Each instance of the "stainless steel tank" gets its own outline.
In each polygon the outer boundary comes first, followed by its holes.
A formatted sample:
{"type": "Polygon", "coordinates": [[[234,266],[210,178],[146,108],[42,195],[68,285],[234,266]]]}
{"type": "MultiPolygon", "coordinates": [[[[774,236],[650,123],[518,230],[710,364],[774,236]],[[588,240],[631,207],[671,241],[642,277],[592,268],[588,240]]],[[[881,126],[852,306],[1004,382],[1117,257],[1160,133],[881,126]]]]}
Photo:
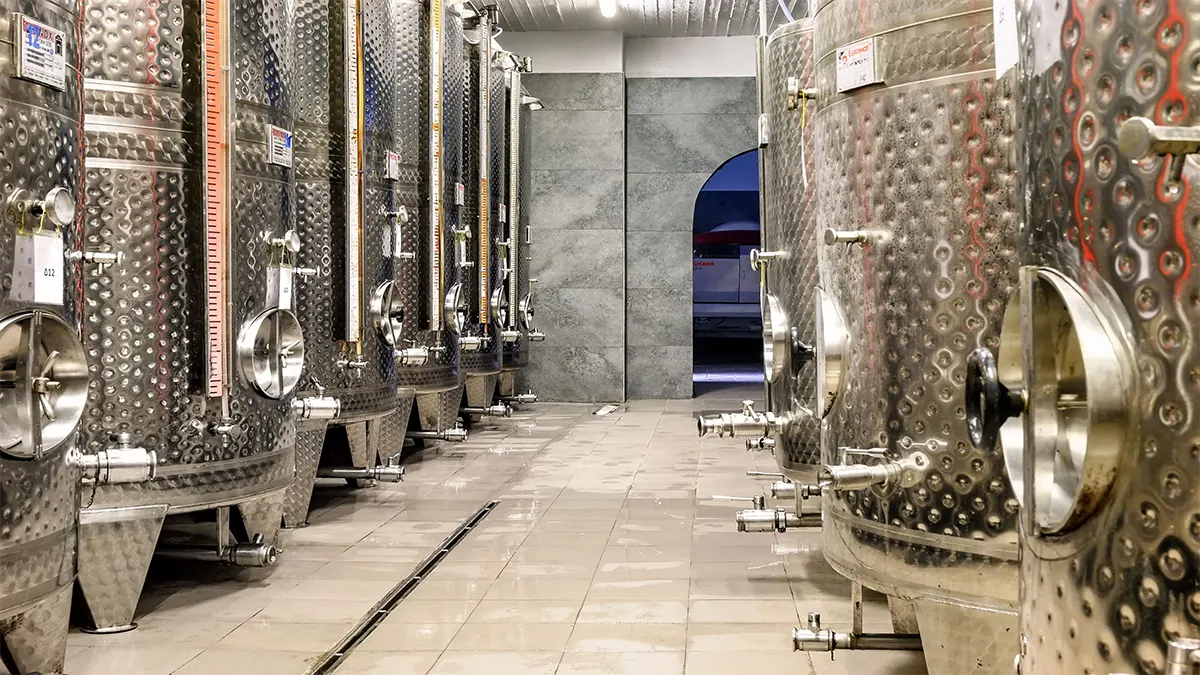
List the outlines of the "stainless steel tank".
{"type": "Polygon", "coordinates": [[[458,283],[460,257],[452,237],[460,228],[460,213],[464,206],[462,131],[464,85],[463,22],[460,5],[439,0],[424,2],[394,0],[393,8],[397,33],[398,78],[396,136],[405,176],[415,171],[419,184],[399,189],[399,196],[408,209],[411,218],[400,223],[401,242],[413,242],[417,256],[414,261],[401,261],[395,277],[407,300],[405,306],[415,308],[405,326],[404,347],[409,355],[397,375],[400,387],[415,390],[415,416],[410,420],[408,435],[420,444],[429,439],[464,441],[466,432],[456,424],[463,388],[458,359],[458,338],[465,323],[467,299],[458,283]]]}
{"type": "MultiPolygon", "coordinates": [[[[999,453],[972,448],[964,421],[963,395],[968,355],[976,347],[997,345],[1004,305],[1014,287],[1018,226],[1012,139],[1014,131],[1010,88],[995,82],[991,4],[989,0],[825,0],[817,4],[814,20],[817,225],[822,230],[816,324],[817,414],[822,417],[823,551],[831,566],[851,580],[890,596],[897,632],[918,631],[930,673],[1009,673],[1015,650],[1018,540],[1017,503],[999,453]]],[[[825,651],[855,645],[856,637],[820,628],[818,619],[795,635],[796,648],[825,651]]]]}
{"type": "Polygon", "coordinates": [[[99,487],[85,497],[79,532],[79,583],[93,627],[105,633],[131,629],[136,603],[165,518],[170,514],[216,510],[211,542],[197,547],[159,547],[160,554],[249,565],[271,565],[286,489],[294,479],[292,402],[305,355],[301,327],[291,310],[291,272],[306,252],[294,230],[293,149],[293,16],[291,3],[277,1],[130,3],[120,0],[87,0],[83,12],[86,196],[82,235],[85,254],[118,253],[119,259],[88,267],[86,282],[78,286],[91,379],[82,431],[85,452],[95,455],[118,446],[142,447],[158,454],[156,480],[99,487]]]}
{"type": "Polygon", "coordinates": [[[504,290],[498,242],[505,238],[501,212],[506,210],[507,190],[504,171],[507,154],[505,74],[492,39],[496,17],[496,6],[486,6],[471,18],[473,28],[465,34],[465,82],[463,142],[466,196],[458,242],[460,254],[467,253],[460,263],[460,283],[468,302],[467,320],[464,335],[460,340],[460,360],[465,386],[462,413],[465,423],[478,416],[509,413],[507,405],[491,406],[501,370],[502,343],[500,317],[504,310],[500,305],[504,290]]]}
{"type": "Polygon", "coordinates": [[[506,157],[504,171],[507,183],[504,217],[501,226],[505,232],[499,252],[502,269],[502,296],[499,301],[502,344],[502,369],[496,388],[496,402],[503,404],[536,402],[537,398],[533,391],[522,392],[524,368],[529,364],[529,343],[544,340],[544,335],[535,329],[532,287],[529,273],[531,262],[529,211],[526,207],[530,188],[531,106],[541,103],[529,96],[522,87],[522,74],[532,71],[532,61],[505,52],[507,132],[506,157]]]}
{"type": "Polygon", "coordinates": [[[80,306],[72,291],[80,281],[80,264],[66,260],[65,253],[79,250],[77,206],[82,195],[78,7],[75,3],[8,2],[0,18],[0,107],[5,123],[0,134],[0,161],[5,165],[0,271],[6,282],[0,292],[0,472],[0,663],[15,674],[62,671],[76,560],[75,540],[78,479],[71,459],[87,387],[87,364],[77,333],[80,306]]]}
{"type": "Polygon", "coordinates": [[[413,390],[397,387],[396,369],[400,366],[406,316],[415,315],[415,291],[401,288],[394,278],[402,265],[415,265],[416,243],[396,235],[405,222],[418,217],[414,198],[419,182],[414,160],[420,148],[401,148],[396,137],[397,117],[404,116],[413,127],[420,100],[398,101],[397,35],[420,42],[417,22],[398,33],[391,3],[359,3],[352,0],[343,3],[303,2],[297,5],[297,23],[310,33],[297,54],[297,206],[299,239],[315,254],[303,263],[310,277],[297,285],[297,311],[308,340],[306,375],[298,403],[309,419],[301,422],[297,436],[297,478],[288,492],[285,523],[297,526],[305,521],[314,483],[319,474],[362,485],[400,478],[399,455],[413,402],[413,390]]]}
{"type": "Polygon", "coordinates": [[[997,28],[997,54],[1006,54],[1016,83],[1023,230],[1019,288],[1007,311],[1001,343],[977,354],[968,400],[973,430],[986,448],[999,438],[1022,507],[1020,673],[1122,673],[1184,675],[1200,670],[1200,272],[1200,241],[1194,189],[1200,185],[1200,112],[1197,108],[1195,35],[1200,34],[1200,9],[1195,4],[1168,2],[1105,3],[1020,0],[1014,21],[997,28]]]}

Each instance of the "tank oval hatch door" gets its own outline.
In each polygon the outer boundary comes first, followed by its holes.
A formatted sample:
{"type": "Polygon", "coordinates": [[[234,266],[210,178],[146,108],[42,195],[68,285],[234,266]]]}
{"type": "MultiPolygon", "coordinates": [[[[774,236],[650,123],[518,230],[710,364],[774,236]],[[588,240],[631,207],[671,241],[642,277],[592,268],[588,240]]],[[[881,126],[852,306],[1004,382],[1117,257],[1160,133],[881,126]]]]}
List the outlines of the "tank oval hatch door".
{"type": "Polygon", "coordinates": [[[822,418],[828,415],[840,393],[849,349],[849,339],[841,313],[833,301],[823,290],[818,288],[815,295],[816,311],[815,333],[817,343],[815,347],[816,377],[817,388],[815,406],[822,418]]]}
{"type": "Polygon", "coordinates": [[[447,291],[444,302],[443,311],[444,320],[451,332],[455,335],[460,335],[467,324],[468,318],[468,309],[466,299],[461,284],[453,284],[447,291]]]}
{"type": "Polygon", "coordinates": [[[527,294],[520,299],[518,310],[519,312],[519,318],[521,326],[524,330],[533,330],[534,311],[531,294],[527,294]]]}
{"type": "Polygon", "coordinates": [[[493,324],[503,329],[508,325],[509,315],[509,304],[508,299],[507,290],[504,286],[499,286],[493,290],[490,298],[489,307],[492,318],[493,324]]]}
{"type": "Polygon", "coordinates": [[[236,347],[236,359],[241,376],[258,394],[270,399],[281,399],[292,393],[299,382],[304,363],[305,349],[301,328],[296,316],[289,310],[273,308],[259,314],[245,323],[240,331],[236,347]]]}
{"type": "Polygon", "coordinates": [[[0,453],[19,459],[38,459],[57,448],[71,437],[78,425],[85,407],[89,378],[85,352],[75,331],[57,314],[40,309],[12,314],[0,321],[0,453]]]}
{"type": "Polygon", "coordinates": [[[1131,373],[1096,299],[1067,277],[1049,268],[1023,267],[1019,289],[1006,312],[1002,333],[999,364],[992,369],[1002,387],[1001,409],[983,412],[998,428],[1005,464],[1029,531],[1042,535],[1061,535],[1080,527],[1103,503],[1115,482],[1128,429],[1128,396],[1131,373]]]}
{"type": "Polygon", "coordinates": [[[388,346],[395,347],[401,344],[403,336],[405,309],[402,296],[399,289],[394,281],[385,281],[377,287],[372,293],[369,306],[369,314],[371,321],[383,340],[388,346]]]}
{"type": "Polygon", "coordinates": [[[767,382],[774,383],[784,372],[787,360],[786,356],[790,338],[788,317],[779,300],[772,293],[764,292],[761,306],[762,324],[762,351],[764,376],[767,382]]]}

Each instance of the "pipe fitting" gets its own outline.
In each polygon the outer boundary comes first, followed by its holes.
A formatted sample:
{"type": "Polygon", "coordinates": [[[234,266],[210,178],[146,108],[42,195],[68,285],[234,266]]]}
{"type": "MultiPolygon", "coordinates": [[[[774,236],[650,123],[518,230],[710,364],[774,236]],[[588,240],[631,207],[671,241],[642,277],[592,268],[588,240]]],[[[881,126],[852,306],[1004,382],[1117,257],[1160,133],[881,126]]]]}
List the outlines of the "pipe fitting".
{"type": "Polygon", "coordinates": [[[773,451],[776,446],[776,442],[774,439],[767,437],[761,437],[757,438],[750,438],[745,441],[745,446],[748,451],[754,451],[769,450],[773,451]]]}
{"type": "Polygon", "coordinates": [[[790,513],[782,509],[771,510],[761,509],[748,509],[737,512],[736,517],[738,532],[785,532],[790,528],[820,528],[822,523],[821,513],[802,514],[790,513]]]}
{"type": "Polygon", "coordinates": [[[499,416],[507,418],[511,417],[512,409],[504,403],[483,407],[465,407],[460,409],[460,413],[466,415],[479,415],[485,417],[499,416]]]}
{"type": "Polygon", "coordinates": [[[405,468],[398,463],[398,456],[394,456],[387,464],[364,468],[347,467],[325,468],[320,468],[317,473],[318,477],[327,478],[350,479],[397,483],[402,481],[405,474],[405,468]]]}
{"type": "Polygon", "coordinates": [[[530,342],[543,342],[545,339],[545,334],[542,332],[535,329],[530,329],[527,336],[530,342]]]}
{"type": "Polygon", "coordinates": [[[452,442],[462,442],[467,440],[468,436],[467,430],[461,427],[454,427],[447,429],[435,431],[414,430],[406,432],[406,438],[419,439],[438,440],[452,442]]]}
{"type": "Polygon", "coordinates": [[[333,419],[339,416],[341,411],[341,403],[339,398],[325,396],[319,392],[317,396],[299,397],[295,398],[292,403],[292,409],[297,418],[303,420],[324,420],[333,419]]]}
{"type": "Polygon", "coordinates": [[[698,436],[703,437],[709,434],[715,434],[723,438],[727,433],[732,437],[745,436],[749,435],[762,437],[774,435],[781,426],[781,419],[771,412],[759,413],[753,410],[753,400],[744,400],[742,413],[724,413],[707,417],[703,416],[697,416],[698,436]]]}
{"type": "Polygon", "coordinates": [[[821,489],[827,488],[836,491],[854,491],[876,486],[885,488],[894,485],[907,488],[917,485],[931,464],[926,454],[919,452],[900,460],[888,460],[878,464],[824,465],[819,469],[818,484],[821,489]]]}
{"type": "Polygon", "coordinates": [[[1200,672],[1200,639],[1185,637],[1177,637],[1169,641],[1164,675],[1195,675],[1200,672]]]}
{"type": "Polygon", "coordinates": [[[155,555],[176,559],[223,563],[244,567],[270,567],[275,564],[280,552],[274,545],[266,543],[262,534],[255,534],[251,542],[234,544],[222,550],[206,548],[179,546],[161,546],[155,551],[155,555]]]}
{"type": "Polygon", "coordinates": [[[123,432],[112,435],[111,439],[114,444],[93,455],[82,453],[77,449],[72,451],[69,462],[81,472],[81,482],[85,484],[120,484],[145,482],[155,479],[157,470],[157,457],[155,452],[133,445],[131,433],[123,432]]]}
{"type": "Polygon", "coordinates": [[[409,347],[395,350],[394,354],[398,364],[405,367],[415,367],[422,366],[429,362],[431,354],[429,347],[409,347]]]}
{"type": "Polygon", "coordinates": [[[460,349],[465,352],[477,352],[485,348],[490,339],[486,337],[476,336],[460,336],[459,341],[460,349]]]}
{"type": "Polygon", "coordinates": [[[808,625],[806,629],[794,628],[792,632],[793,650],[811,652],[833,652],[837,650],[889,650],[920,651],[922,648],[919,634],[859,633],[841,633],[821,628],[819,613],[808,613],[808,625]]]}
{"type": "Polygon", "coordinates": [[[530,404],[538,402],[538,396],[532,392],[527,392],[527,393],[510,396],[501,396],[500,399],[502,402],[509,403],[530,404]]]}
{"type": "Polygon", "coordinates": [[[520,331],[514,330],[503,330],[501,333],[501,340],[506,344],[514,344],[520,341],[521,337],[522,337],[520,331]]]}

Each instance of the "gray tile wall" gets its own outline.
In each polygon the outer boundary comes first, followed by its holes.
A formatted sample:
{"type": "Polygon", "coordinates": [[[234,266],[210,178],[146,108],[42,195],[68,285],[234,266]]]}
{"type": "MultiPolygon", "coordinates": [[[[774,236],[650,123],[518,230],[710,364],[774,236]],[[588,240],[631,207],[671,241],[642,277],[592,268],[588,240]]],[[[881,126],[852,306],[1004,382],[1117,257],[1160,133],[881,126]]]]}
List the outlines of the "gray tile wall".
{"type": "Polygon", "coordinates": [[[546,401],[603,402],[624,400],[626,372],[625,353],[626,294],[625,289],[625,81],[622,73],[573,74],[530,74],[523,78],[528,91],[542,100],[545,109],[533,113],[531,161],[532,195],[530,201],[532,256],[532,275],[539,280],[534,289],[537,326],[547,334],[546,341],[532,346],[527,382],[546,401]]]}
{"type": "Polygon", "coordinates": [[[625,302],[628,340],[625,348],[626,394],[629,398],[690,398],[692,394],[692,221],[696,195],[713,171],[731,157],[757,146],[755,86],[753,78],[651,78],[626,81],[627,184],[625,250],[628,289],[625,302]]]}

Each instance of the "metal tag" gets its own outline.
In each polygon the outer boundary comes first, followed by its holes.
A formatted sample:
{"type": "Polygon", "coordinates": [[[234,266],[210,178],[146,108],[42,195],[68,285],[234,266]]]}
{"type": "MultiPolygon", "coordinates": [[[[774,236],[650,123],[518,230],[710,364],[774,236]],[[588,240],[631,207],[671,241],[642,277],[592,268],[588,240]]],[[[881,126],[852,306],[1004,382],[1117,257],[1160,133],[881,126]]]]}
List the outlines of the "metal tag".
{"type": "Polygon", "coordinates": [[[16,77],[35,82],[60,91],[65,90],[66,72],[65,33],[21,14],[15,14],[13,24],[13,36],[15,71],[16,77]]]}
{"type": "Polygon", "coordinates": [[[1018,36],[1016,24],[1015,0],[995,0],[993,6],[993,19],[995,54],[996,77],[1000,78],[1018,63],[1018,36]]]}
{"type": "Polygon", "coordinates": [[[13,283],[13,296],[16,301],[39,304],[62,305],[64,294],[64,245],[60,234],[54,230],[48,230],[42,233],[32,234],[18,234],[15,241],[13,283]]]}
{"type": "Polygon", "coordinates": [[[465,185],[461,183],[456,183],[455,188],[455,203],[457,206],[461,206],[465,205],[465,185]]]}
{"type": "Polygon", "coordinates": [[[287,266],[273,266],[268,266],[268,288],[267,303],[269,307],[291,310],[293,302],[294,274],[294,268],[287,266]]]}
{"type": "Polygon", "coordinates": [[[268,147],[268,159],[269,163],[289,168],[293,167],[293,133],[287,130],[273,125],[267,125],[268,147]]]}
{"type": "Polygon", "coordinates": [[[507,223],[507,205],[503,203],[498,205],[498,218],[501,223],[507,223]]]}
{"type": "Polygon", "coordinates": [[[838,93],[877,83],[882,81],[877,72],[876,60],[877,42],[875,38],[868,38],[844,46],[836,50],[836,84],[838,93]]]}
{"type": "Polygon", "coordinates": [[[399,154],[388,150],[386,161],[386,179],[391,180],[399,180],[400,176],[400,158],[399,154]]]}

